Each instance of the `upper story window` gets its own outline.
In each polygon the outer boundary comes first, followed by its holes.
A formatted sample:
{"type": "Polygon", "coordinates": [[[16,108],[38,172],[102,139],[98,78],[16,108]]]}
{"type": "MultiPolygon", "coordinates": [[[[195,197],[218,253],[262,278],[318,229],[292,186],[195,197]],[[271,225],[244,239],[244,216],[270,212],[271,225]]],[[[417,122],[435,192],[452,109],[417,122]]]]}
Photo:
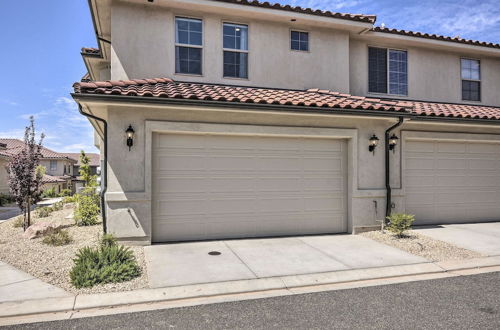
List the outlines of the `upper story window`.
{"type": "Polygon", "coordinates": [[[369,70],[368,74],[369,78],[369,92],[374,93],[381,93],[399,95],[408,95],[407,52],[402,50],[389,49],[383,48],[369,47],[369,70]]]}
{"type": "Polygon", "coordinates": [[[57,161],[55,160],[51,160],[50,163],[50,171],[56,171],[57,169],[57,161]]]}
{"type": "Polygon", "coordinates": [[[202,45],[203,43],[202,20],[189,18],[177,17],[175,19],[176,26],[175,63],[175,72],[177,73],[202,75],[202,45]]]}
{"type": "Polygon", "coordinates": [[[291,48],[292,50],[305,51],[309,51],[309,34],[308,32],[296,31],[291,31],[291,48]]]}
{"type": "Polygon", "coordinates": [[[223,23],[223,73],[224,77],[241,78],[248,78],[248,25],[243,25],[228,23],[223,23]]]}
{"type": "Polygon", "coordinates": [[[480,96],[480,61],[472,59],[466,59],[462,58],[461,61],[461,68],[462,90],[462,100],[475,101],[480,101],[481,97],[480,96]]]}

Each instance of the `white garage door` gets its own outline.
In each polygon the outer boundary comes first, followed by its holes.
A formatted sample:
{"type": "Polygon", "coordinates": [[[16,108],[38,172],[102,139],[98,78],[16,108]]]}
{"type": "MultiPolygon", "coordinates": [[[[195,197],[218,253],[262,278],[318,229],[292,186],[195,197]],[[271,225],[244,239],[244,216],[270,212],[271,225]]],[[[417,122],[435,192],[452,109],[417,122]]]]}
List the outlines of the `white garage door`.
{"type": "Polygon", "coordinates": [[[405,150],[406,158],[404,185],[406,192],[406,212],[416,215],[416,224],[432,224],[489,221],[500,221],[500,144],[484,143],[421,141],[407,141],[405,150]]]}
{"type": "Polygon", "coordinates": [[[346,145],[344,140],[309,138],[179,134],[155,134],[153,140],[153,224],[152,233],[154,242],[303,234],[347,232],[346,205],[346,145]]]}

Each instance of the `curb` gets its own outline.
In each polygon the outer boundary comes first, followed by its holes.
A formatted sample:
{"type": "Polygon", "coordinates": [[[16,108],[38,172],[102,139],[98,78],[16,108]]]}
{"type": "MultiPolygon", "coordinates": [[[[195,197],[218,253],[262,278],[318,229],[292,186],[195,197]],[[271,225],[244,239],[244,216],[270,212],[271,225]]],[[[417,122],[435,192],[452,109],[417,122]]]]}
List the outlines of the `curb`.
{"type": "MultiPolygon", "coordinates": [[[[404,265],[309,274],[274,277],[180,286],[173,287],[95,294],[88,294],[57,298],[17,301],[0,303],[0,318],[14,317],[48,313],[69,312],[108,308],[165,302],[178,301],[200,298],[209,298],[239,294],[260,293],[275,291],[282,292],[282,295],[299,293],[293,289],[325,286],[325,292],[328,285],[352,283],[354,288],[356,282],[377,280],[435,274],[451,274],[455,271],[470,270],[500,266],[500,256],[496,256],[459,261],[433,262],[404,265]]],[[[321,291],[316,288],[314,292],[321,291]]],[[[454,276],[460,276],[457,272],[454,276]]],[[[297,290],[302,292],[306,290],[297,290]]]]}

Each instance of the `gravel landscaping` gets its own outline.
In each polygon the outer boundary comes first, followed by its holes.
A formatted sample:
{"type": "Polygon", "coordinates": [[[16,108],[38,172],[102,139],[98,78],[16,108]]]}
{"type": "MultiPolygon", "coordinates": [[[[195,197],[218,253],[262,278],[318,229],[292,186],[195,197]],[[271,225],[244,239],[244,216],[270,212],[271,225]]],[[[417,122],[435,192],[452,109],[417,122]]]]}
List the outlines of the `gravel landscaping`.
{"type": "Polygon", "coordinates": [[[0,223],[0,260],[20,269],[46,282],[64,289],[69,292],[80,294],[135,290],[148,287],[146,268],[143,247],[130,247],[133,251],[142,270],[141,276],[127,282],[99,285],[91,288],[77,289],[72,286],[69,279],[69,273],[73,265],[73,259],[79,248],[86,246],[97,246],[102,232],[102,224],[85,227],[79,227],[75,225],[73,219],[64,219],[74,211],[70,208],[53,212],[49,217],[34,219],[34,223],[38,222],[61,223],[73,238],[73,242],[68,245],[60,246],[50,246],[41,242],[43,238],[27,239],[23,237],[23,228],[14,228],[15,218],[0,223]]]}
{"type": "Polygon", "coordinates": [[[455,246],[445,242],[433,239],[427,236],[411,231],[407,231],[407,237],[399,238],[389,232],[374,231],[362,233],[360,235],[376,241],[405,251],[415,255],[420,256],[432,261],[459,260],[484,257],[482,254],[455,246]]]}

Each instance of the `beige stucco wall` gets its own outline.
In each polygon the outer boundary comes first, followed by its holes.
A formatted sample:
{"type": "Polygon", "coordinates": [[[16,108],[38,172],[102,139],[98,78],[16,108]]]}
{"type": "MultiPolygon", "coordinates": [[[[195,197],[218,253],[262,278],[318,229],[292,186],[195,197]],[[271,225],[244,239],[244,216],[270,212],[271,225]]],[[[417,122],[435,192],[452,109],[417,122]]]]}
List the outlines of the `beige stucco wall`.
{"type": "Polygon", "coordinates": [[[8,179],[8,174],[6,168],[8,165],[8,160],[4,159],[5,158],[0,158],[0,193],[4,193],[5,194],[9,192],[8,179]]]}
{"type": "MultiPolygon", "coordinates": [[[[108,158],[108,190],[106,194],[109,230],[125,240],[132,241],[137,240],[147,244],[151,234],[151,184],[147,162],[150,155],[146,123],[187,122],[228,124],[228,131],[235,124],[263,125],[273,127],[289,127],[293,133],[293,127],[350,129],[356,133],[350,141],[350,150],[355,153],[355,162],[348,165],[350,187],[349,192],[349,211],[350,231],[352,227],[374,225],[385,216],[385,190],[383,138],[385,129],[397,122],[395,118],[361,117],[346,117],[312,114],[304,114],[285,112],[257,112],[253,110],[194,108],[181,109],[174,107],[123,107],[111,106],[108,113],[108,119],[110,123],[108,134],[109,151],[108,158]],[[124,132],[130,123],[136,132],[133,148],[130,152],[126,146],[124,132]],[[368,151],[368,138],[374,133],[382,140],[374,155],[368,151]]],[[[401,131],[421,131],[452,132],[459,137],[464,133],[500,134],[500,127],[477,125],[452,125],[430,122],[413,122],[409,121],[394,132],[399,136],[401,131]]],[[[401,184],[401,155],[399,145],[395,151],[390,153],[391,171],[391,185],[393,189],[393,200],[396,211],[404,211],[404,190],[401,184]]]]}
{"type": "Polygon", "coordinates": [[[112,8],[112,38],[111,79],[121,79],[167,77],[177,80],[298,89],[317,88],[326,88],[341,92],[349,92],[349,37],[347,32],[306,27],[296,24],[296,28],[310,32],[310,52],[299,52],[290,50],[290,31],[291,25],[253,19],[244,19],[228,16],[220,16],[194,11],[172,11],[166,8],[126,4],[115,2],[112,8]],[[175,75],[175,26],[174,19],[176,15],[203,19],[204,38],[203,57],[203,76],[175,75]],[[222,21],[247,24],[249,28],[249,79],[231,79],[223,78],[222,21]]]}
{"type": "MultiPolygon", "coordinates": [[[[500,107],[500,95],[497,91],[500,83],[500,58],[477,56],[472,57],[480,60],[481,66],[481,78],[482,98],[481,102],[471,102],[463,101],[461,95],[461,72],[460,61],[461,57],[471,58],[470,54],[455,52],[449,52],[419,47],[402,46],[396,42],[382,42],[350,39],[350,90],[352,95],[383,97],[388,95],[368,93],[368,46],[408,50],[408,99],[419,100],[492,105],[500,107]]],[[[390,97],[405,98],[391,95],[390,97]]]]}
{"type": "Polygon", "coordinates": [[[45,167],[46,169],[46,174],[54,176],[62,176],[65,174],[64,171],[64,166],[70,166],[70,173],[66,173],[66,175],[72,175],[73,171],[73,162],[65,160],[61,160],[59,159],[55,160],[57,163],[57,167],[55,171],[51,170],[50,165],[51,160],[45,159],[44,159],[40,161],[40,165],[45,167]]]}

